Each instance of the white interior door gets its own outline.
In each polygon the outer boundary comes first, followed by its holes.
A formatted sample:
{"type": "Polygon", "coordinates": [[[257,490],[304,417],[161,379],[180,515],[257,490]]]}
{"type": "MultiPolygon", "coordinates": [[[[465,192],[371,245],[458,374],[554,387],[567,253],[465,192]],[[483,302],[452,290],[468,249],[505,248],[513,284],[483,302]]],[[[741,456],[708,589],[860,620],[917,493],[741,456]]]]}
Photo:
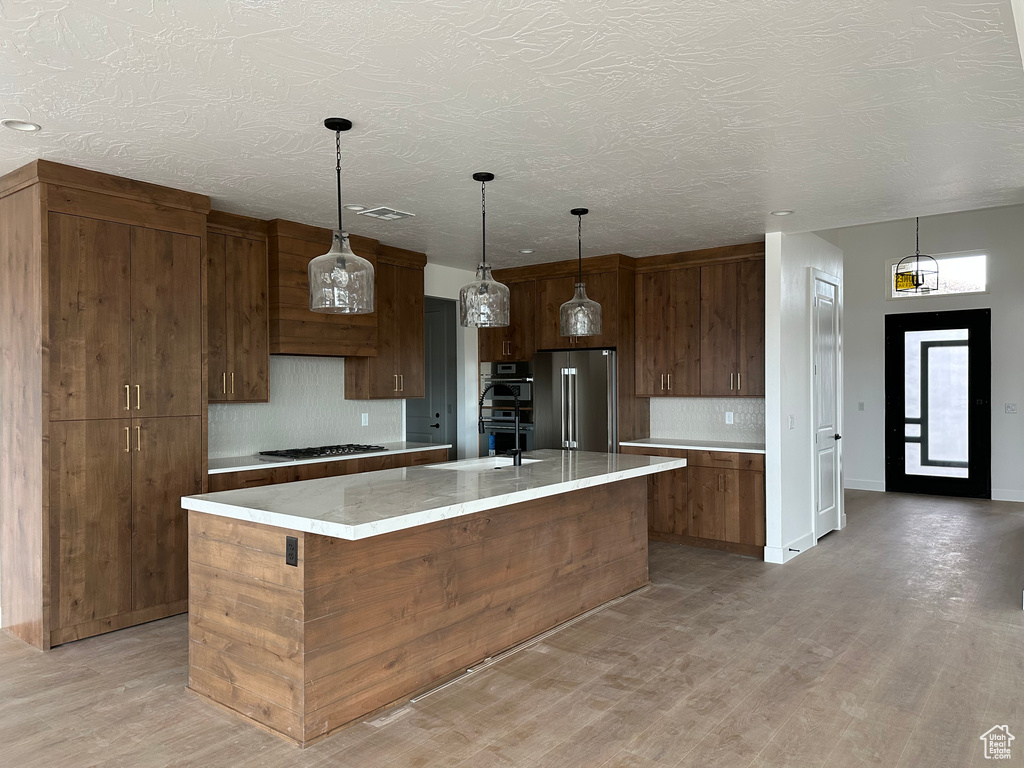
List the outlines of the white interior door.
{"type": "Polygon", "coordinates": [[[812,332],[814,456],[815,539],[842,527],[842,497],[840,440],[841,386],[840,285],[836,278],[814,270],[812,305],[812,332]]]}

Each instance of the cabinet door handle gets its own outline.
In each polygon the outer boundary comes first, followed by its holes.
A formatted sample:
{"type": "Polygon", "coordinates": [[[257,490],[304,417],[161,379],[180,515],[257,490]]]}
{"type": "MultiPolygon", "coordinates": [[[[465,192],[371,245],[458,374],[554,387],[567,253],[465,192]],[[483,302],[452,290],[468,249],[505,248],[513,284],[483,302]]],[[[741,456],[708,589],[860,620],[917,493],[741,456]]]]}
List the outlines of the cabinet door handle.
{"type": "Polygon", "coordinates": [[[136,450],[140,452],[141,450],[141,426],[135,426],[136,434],[136,450]]]}
{"type": "Polygon", "coordinates": [[[125,452],[130,453],[130,427],[124,427],[126,440],[125,452]]]}
{"type": "Polygon", "coordinates": [[[227,393],[227,372],[222,373],[222,395],[227,393]]]}
{"type": "Polygon", "coordinates": [[[230,393],[235,395],[235,376],[234,372],[230,372],[230,393]]]}
{"type": "Polygon", "coordinates": [[[130,411],[130,385],[125,384],[126,407],[125,405],[126,411],[130,411]]]}
{"type": "Polygon", "coordinates": [[[661,374],[661,391],[665,391],[665,374],[661,374]]]}
{"type": "Polygon", "coordinates": [[[394,374],[394,391],[397,392],[399,391],[398,384],[398,374],[394,374]]]}
{"type": "Polygon", "coordinates": [[[399,391],[405,392],[404,391],[404,375],[400,374],[399,375],[399,384],[400,382],[399,391]]]}
{"type": "Polygon", "coordinates": [[[737,390],[741,390],[741,374],[737,372],[736,376],[737,382],[737,390]]]}
{"type": "Polygon", "coordinates": [[[734,386],[735,373],[730,373],[730,391],[734,391],[735,387],[734,386]]]}
{"type": "Polygon", "coordinates": [[[670,392],[672,388],[671,385],[671,373],[670,373],[668,374],[667,375],[667,388],[670,392]]]}
{"type": "Polygon", "coordinates": [[[140,385],[136,384],[135,386],[136,396],[136,410],[141,410],[141,390],[140,385]]]}

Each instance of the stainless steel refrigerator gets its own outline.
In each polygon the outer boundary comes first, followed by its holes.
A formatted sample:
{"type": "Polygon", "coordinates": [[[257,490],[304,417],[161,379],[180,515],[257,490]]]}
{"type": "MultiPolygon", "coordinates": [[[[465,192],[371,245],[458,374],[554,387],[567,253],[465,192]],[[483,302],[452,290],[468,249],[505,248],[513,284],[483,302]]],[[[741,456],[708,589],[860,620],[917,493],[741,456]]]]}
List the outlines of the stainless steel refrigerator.
{"type": "Polygon", "coordinates": [[[616,393],[616,356],[614,350],[593,349],[537,353],[534,361],[534,387],[533,394],[535,448],[575,449],[598,452],[615,452],[617,444],[616,393]]]}

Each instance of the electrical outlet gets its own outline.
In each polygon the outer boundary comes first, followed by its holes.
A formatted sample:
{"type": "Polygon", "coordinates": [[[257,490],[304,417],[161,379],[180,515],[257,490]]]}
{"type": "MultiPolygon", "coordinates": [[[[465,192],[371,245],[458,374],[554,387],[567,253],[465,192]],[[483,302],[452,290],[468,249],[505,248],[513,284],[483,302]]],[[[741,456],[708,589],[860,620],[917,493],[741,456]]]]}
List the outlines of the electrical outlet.
{"type": "Polygon", "coordinates": [[[361,413],[361,426],[366,427],[369,423],[369,413],[361,413]]]}
{"type": "Polygon", "coordinates": [[[1017,414],[1017,403],[1004,403],[1004,412],[1007,414],[1017,414]]]}
{"type": "Polygon", "coordinates": [[[857,410],[861,412],[865,411],[865,404],[863,401],[859,401],[857,405],[857,410]]]}
{"type": "Polygon", "coordinates": [[[788,419],[789,429],[791,430],[795,429],[795,416],[793,415],[789,415],[788,419]]]}
{"type": "Polygon", "coordinates": [[[731,411],[727,411],[725,414],[725,422],[728,426],[734,424],[734,413],[731,411]]]}
{"type": "Polygon", "coordinates": [[[298,537],[286,536],[286,565],[297,567],[298,563],[298,537]]]}

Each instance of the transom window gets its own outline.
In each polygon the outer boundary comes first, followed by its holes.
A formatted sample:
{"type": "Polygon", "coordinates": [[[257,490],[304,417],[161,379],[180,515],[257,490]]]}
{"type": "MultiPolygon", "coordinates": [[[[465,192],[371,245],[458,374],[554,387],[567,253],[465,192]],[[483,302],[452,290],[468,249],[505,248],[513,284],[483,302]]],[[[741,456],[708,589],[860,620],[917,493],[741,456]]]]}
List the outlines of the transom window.
{"type": "Polygon", "coordinates": [[[888,292],[887,297],[893,299],[917,298],[930,296],[960,294],[983,293],[987,292],[987,253],[959,253],[933,256],[938,264],[938,289],[927,293],[911,293],[897,292],[895,288],[895,277],[898,259],[889,262],[888,292]]]}

